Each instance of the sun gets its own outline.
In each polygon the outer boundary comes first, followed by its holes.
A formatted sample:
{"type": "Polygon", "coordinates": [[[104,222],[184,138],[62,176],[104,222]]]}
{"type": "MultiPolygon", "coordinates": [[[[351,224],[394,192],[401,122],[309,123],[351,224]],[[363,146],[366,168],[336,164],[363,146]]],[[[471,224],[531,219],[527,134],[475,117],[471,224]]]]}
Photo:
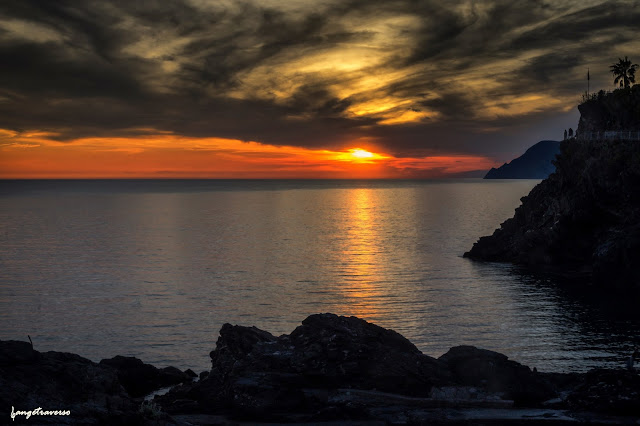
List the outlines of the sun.
{"type": "Polygon", "coordinates": [[[355,157],[357,159],[369,159],[374,157],[374,154],[360,148],[355,148],[349,150],[351,156],[355,157]]]}
{"type": "Polygon", "coordinates": [[[362,148],[352,148],[345,151],[335,152],[335,156],[333,157],[335,160],[354,163],[359,164],[374,164],[387,159],[392,158],[385,155],[380,154],[368,151],[362,148]]]}

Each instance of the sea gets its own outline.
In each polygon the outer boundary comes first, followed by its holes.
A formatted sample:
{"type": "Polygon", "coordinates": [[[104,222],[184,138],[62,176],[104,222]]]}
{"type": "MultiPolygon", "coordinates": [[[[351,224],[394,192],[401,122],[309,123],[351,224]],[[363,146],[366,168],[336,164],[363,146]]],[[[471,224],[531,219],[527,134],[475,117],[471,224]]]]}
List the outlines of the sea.
{"type": "Polygon", "coordinates": [[[510,264],[471,261],[462,256],[480,236],[492,234],[539,180],[432,179],[428,180],[0,180],[0,339],[27,340],[29,335],[36,350],[74,352],[95,361],[117,355],[134,356],[159,367],[170,365],[199,372],[210,369],[210,356],[223,323],[260,327],[275,335],[288,334],[309,315],[327,312],[358,317],[401,333],[427,355],[437,357],[456,345],[472,345],[504,353],[514,360],[543,371],[584,371],[596,367],[622,367],[640,338],[638,299],[592,287],[582,279],[533,272],[510,264]]]}

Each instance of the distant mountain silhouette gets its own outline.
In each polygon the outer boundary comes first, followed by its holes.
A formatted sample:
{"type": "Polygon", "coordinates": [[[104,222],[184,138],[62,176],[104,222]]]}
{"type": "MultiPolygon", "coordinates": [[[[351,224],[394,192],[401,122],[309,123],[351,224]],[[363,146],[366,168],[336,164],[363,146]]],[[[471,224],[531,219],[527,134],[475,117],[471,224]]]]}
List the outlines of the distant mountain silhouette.
{"type": "Polygon", "coordinates": [[[537,143],[531,147],[521,156],[505,164],[498,168],[492,168],[484,177],[484,179],[545,179],[556,170],[552,162],[560,151],[560,141],[543,140],[537,143]]]}

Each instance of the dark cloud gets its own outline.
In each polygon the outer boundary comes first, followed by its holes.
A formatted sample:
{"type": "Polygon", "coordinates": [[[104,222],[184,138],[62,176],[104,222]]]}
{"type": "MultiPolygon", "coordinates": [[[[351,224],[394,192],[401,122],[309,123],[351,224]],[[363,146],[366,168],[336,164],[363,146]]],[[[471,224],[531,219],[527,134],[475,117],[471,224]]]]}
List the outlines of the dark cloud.
{"type": "Polygon", "coordinates": [[[475,109],[478,102],[463,94],[457,93],[448,93],[443,91],[439,98],[421,101],[422,106],[439,112],[445,120],[450,121],[469,121],[475,119],[475,109]]]}
{"type": "Polygon", "coordinates": [[[339,117],[351,104],[350,99],[340,99],[334,96],[320,83],[315,85],[304,85],[297,89],[296,91],[287,102],[292,114],[298,115],[303,114],[312,114],[316,116],[331,117],[339,117]]]}
{"type": "Polygon", "coordinates": [[[43,43],[23,42],[6,42],[0,42],[0,55],[3,59],[3,65],[0,71],[0,84],[5,90],[17,91],[25,95],[37,97],[41,96],[78,97],[106,96],[119,99],[133,98],[143,96],[144,88],[138,79],[132,77],[132,73],[141,73],[146,65],[141,61],[132,64],[128,61],[107,61],[89,54],[78,57],[68,50],[56,43],[50,42],[43,43]]]}
{"type": "Polygon", "coordinates": [[[80,4],[76,2],[63,0],[54,2],[43,0],[22,1],[16,0],[7,0],[0,8],[7,16],[26,20],[46,26],[67,38],[66,47],[75,50],[87,52],[107,60],[114,59],[117,50],[131,41],[126,35],[116,30],[115,26],[123,18],[106,12],[99,2],[88,2],[80,4]]]}
{"type": "Polygon", "coordinates": [[[426,3],[416,10],[417,14],[423,19],[424,24],[420,32],[417,36],[417,40],[416,47],[411,55],[407,60],[408,64],[424,61],[443,54],[446,56],[447,52],[451,52],[451,47],[457,44],[457,40],[466,30],[470,29],[477,20],[475,15],[467,19],[454,11],[447,9],[446,3],[434,3],[426,3]]]}
{"type": "Polygon", "coordinates": [[[510,43],[510,49],[515,50],[539,48],[554,48],[559,47],[563,49],[580,50],[588,50],[593,43],[597,43],[598,37],[606,34],[615,35],[618,43],[623,43],[633,39],[637,39],[637,24],[640,13],[640,6],[634,2],[615,1],[617,2],[607,2],[594,6],[572,11],[549,21],[540,26],[525,32],[510,43]],[[577,42],[576,46],[572,44],[567,45],[568,42],[577,42]]]}
{"type": "Polygon", "coordinates": [[[139,135],[140,127],[186,135],[234,138],[274,144],[337,148],[362,137],[399,156],[453,152],[493,155],[503,159],[540,139],[551,138],[576,122],[576,112],[566,109],[584,90],[584,70],[591,64],[594,84],[608,84],[608,66],[626,46],[636,44],[640,9],[636,2],[612,1],[583,7],[579,1],[511,1],[361,0],[318,2],[308,7],[273,3],[268,7],[256,2],[193,2],[182,0],[132,2],[123,0],[89,1],[6,0],[0,3],[0,128],[17,130],[34,129],[56,132],[60,141],[82,137],[139,135]],[[398,116],[407,111],[424,114],[423,121],[382,125],[389,115],[398,116]],[[518,111],[515,104],[534,95],[563,101],[535,104],[518,111]],[[334,63],[318,68],[309,67],[304,59],[330,54],[334,63]],[[363,58],[361,67],[340,67],[352,61],[350,48],[363,58]],[[362,107],[380,101],[392,105],[382,112],[362,107]],[[344,89],[361,85],[363,81],[375,82],[355,91],[344,89]],[[382,61],[365,62],[379,54],[382,61]],[[386,30],[403,41],[400,45],[386,30]],[[413,18],[393,22],[394,17],[413,18]]]}

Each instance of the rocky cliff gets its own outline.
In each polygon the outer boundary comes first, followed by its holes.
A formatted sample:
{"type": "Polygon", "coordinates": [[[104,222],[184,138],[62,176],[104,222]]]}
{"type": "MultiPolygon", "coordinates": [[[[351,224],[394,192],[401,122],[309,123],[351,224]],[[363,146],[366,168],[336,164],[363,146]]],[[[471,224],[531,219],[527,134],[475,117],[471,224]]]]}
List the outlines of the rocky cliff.
{"type": "Polygon", "coordinates": [[[585,272],[597,283],[613,286],[640,286],[640,269],[635,265],[640,259],[640,141],[602,140],[585,141],[573,139],[561,142],[561,151],[556,162],[556,171],[534,188],[528,196],[522,198],[522,205],[516,209],[514,217],[504,222],[491,236],[482,237],[464,257],[488,261],[505,261],[537,267],[547,267],[566,272],[585,272]]]}
{"type": "Polygon", "coordinates": [[[559,152],[560,142],[556,141],[547,140],[539,142],[532,146],[521,156],[508,163],[506,163],[498,168],[492,168],[484,177],[484,179],[543,179],[549,176],[555,169],[553,162],[559,152]]]}
{"type": "Polygon", "coordinates": [[[581,116],[578,127],[578,136],[590,132],[617,131],[640,131],[640,84],[637,84],[632,87],[625,89],[619,89],[609,93],[602,91],[592,95],[588,100],[578,106],[581,116]]]}

